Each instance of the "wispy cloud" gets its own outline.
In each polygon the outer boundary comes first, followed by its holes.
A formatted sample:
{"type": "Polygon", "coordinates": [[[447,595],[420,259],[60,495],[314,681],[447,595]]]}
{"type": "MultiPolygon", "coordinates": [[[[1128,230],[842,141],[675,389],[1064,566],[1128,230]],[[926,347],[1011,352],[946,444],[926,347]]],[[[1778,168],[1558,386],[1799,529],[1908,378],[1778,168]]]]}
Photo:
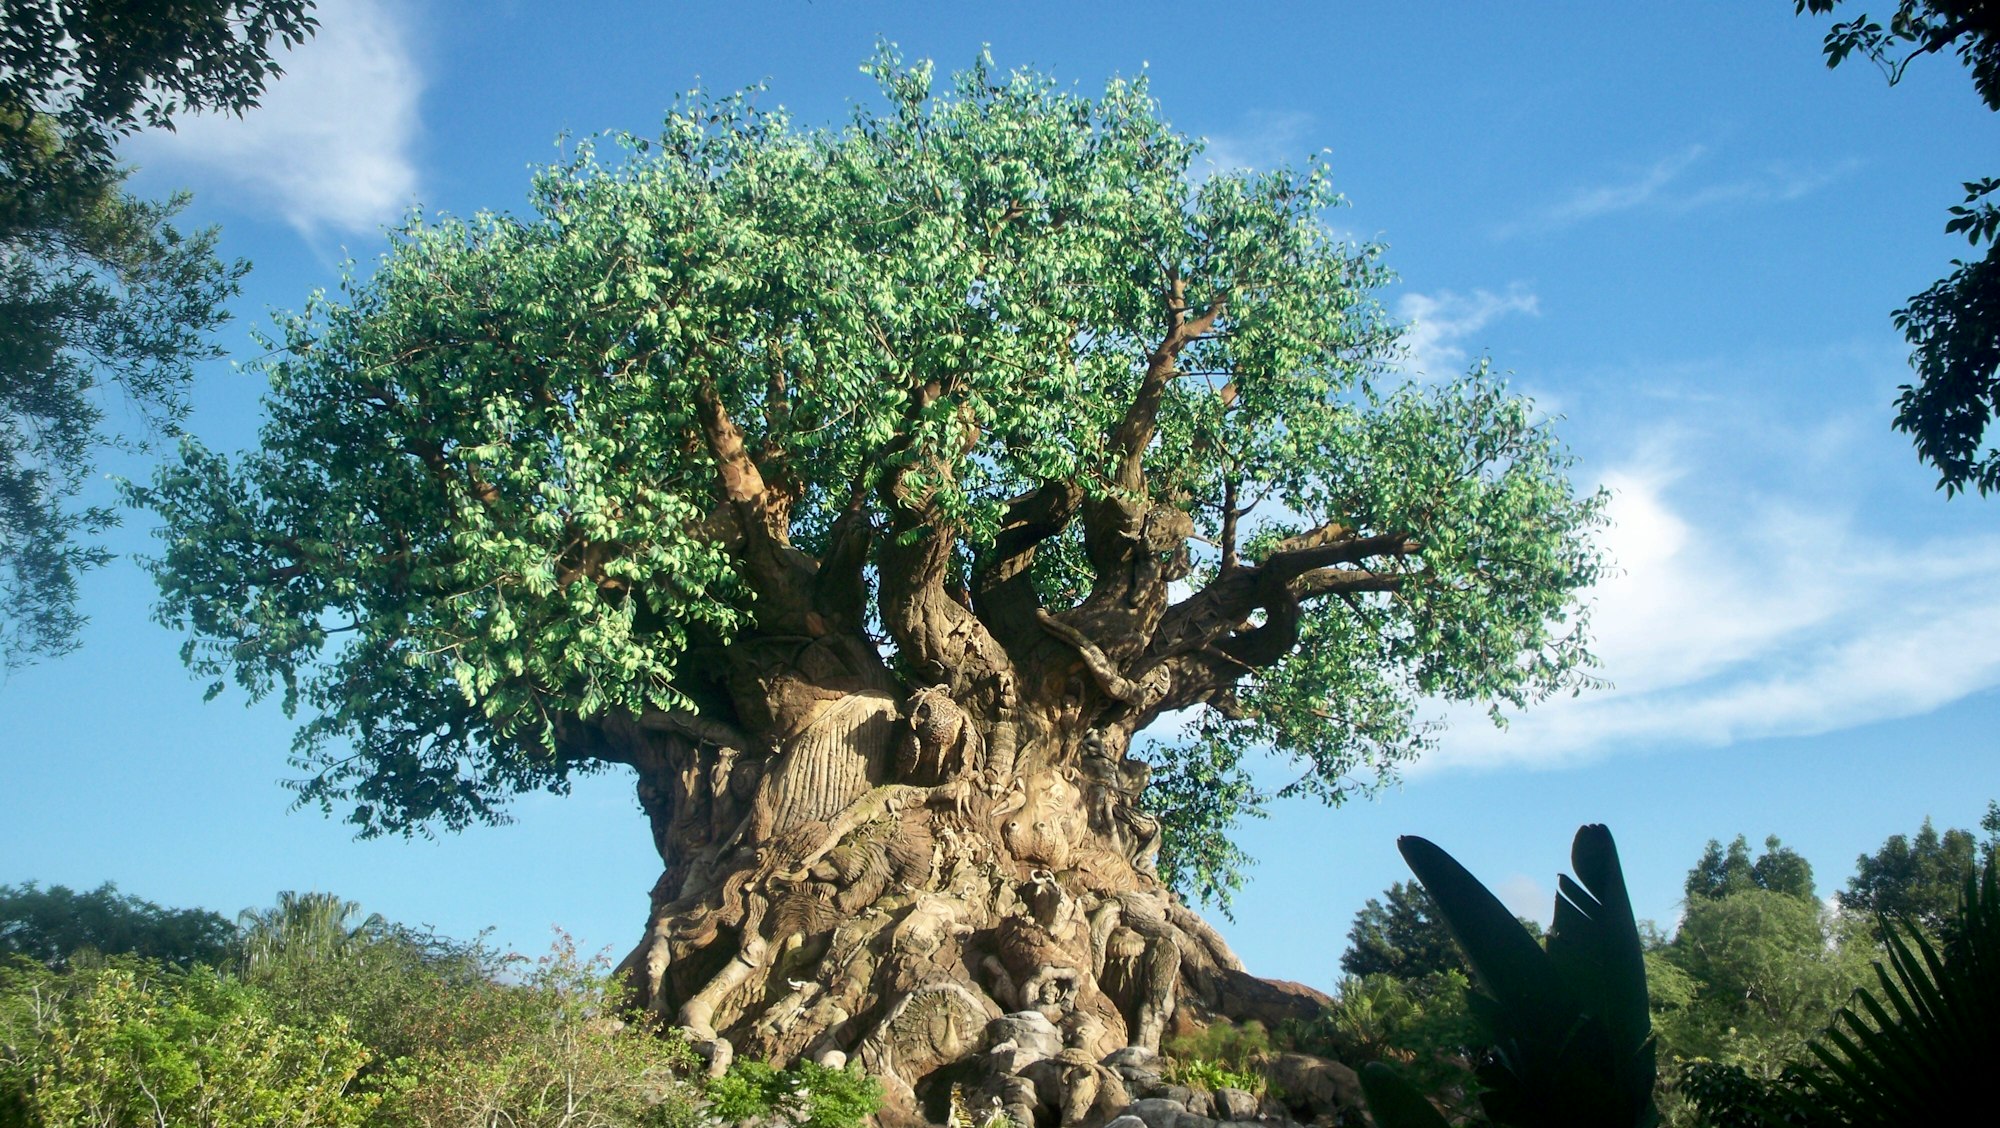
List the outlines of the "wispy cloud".
{"type": "Polygon", "coordinates": [[[1700,175],[1710,162],[1706,146],[1691,145],[1611,182],[1577,188],[1564,198],[1528,216],[1495,229],[1494,238],[1502,239],[1563,229],[1613,214],[1641,211],[1678,215],[1725,205],[1782,202],[1798,199],[1839,179],[1857,167],[1851,161],[1827,168],[1807,169],[1777,161],[1745,174],[1704,180],[1700,175]]]}
{"type": "Polygon", "coordinates": [[[398,217],[416,196],[417,176],[411,152],[419,129],[418,104],[424,81],[411,52],[400,9],[374,0],[327,0],[319,5],[320,32],[280,60],[286,74],[267,90],[260,106],[241,119],[218,114],[183,117],[175,133],[153,132],[137,140],[141,161],[196,167],[212,172],[309,236],[324,228],[367,232],[398,217]]]}
{"type": "Polygon", "coordinates": [[[1451,734],[1423,768],[1457,764],[1556,764],[1596,758],[1613,751],[1674,743],[1720,745],[1762,737],[1811,735],[1929,711],[2000,683],[2000,592],[1991,581],[2000,571],[2000,536],[1889,537],[1834,507],[1780,496],[1704,513],[1681,493],[1701,469],[1677,457],[1670,442],[1656,445],[1604,477],[1613,494],[1608,548],[1621,571],[1596,588],[1592,637],[1613,688],[1541,704],[1497,732],[1470,711],[1453,711],[1451,734]]]}
{"type": "Polygon", "coordinates": [[[1196,161],[1196,171],[1208,174],[1242,170],[1267,170],[1281,165],[1302,163],[1309,154],[1304,139],[1314,119],[1306,113],[1259,111],[1249,115],[1240,129],[1204,137],[1205,151],[1196,161]]]}
{"type": "Polygon", "coordinates": [[[1407,293],[1397,301],[1396,315],[1409,326],[1403,341],[1406,370],[1420,377],[1443,378],[1464,370],[1469,361],[1467,339],[1494,321],[1509,314],[1538,315],[1539,307],[1537,296],[1517,284],[1498,294],[1480,288],[1466,295],[1444,290],[1433,294],[1407,293]]]}

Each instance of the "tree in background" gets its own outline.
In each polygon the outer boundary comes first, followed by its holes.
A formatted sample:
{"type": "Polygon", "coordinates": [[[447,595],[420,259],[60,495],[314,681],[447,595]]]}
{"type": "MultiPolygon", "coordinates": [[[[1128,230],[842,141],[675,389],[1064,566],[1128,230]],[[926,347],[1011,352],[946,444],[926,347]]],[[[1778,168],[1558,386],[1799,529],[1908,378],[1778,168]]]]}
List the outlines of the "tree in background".
{"type": "MultiPolygon", "coordinates": [[[[945,88],[886,54],[870,65],[888,101],[837,132],[802,131],[747,97],[690,100],[610,165],[589,149],[535,179],[533,215],[420,224],[400,232],[376,272],[282,323],[260,451],[232,460],[193,444],[134,499],[163,517],[162,616],[186,630],[193,669],[309,712],[296,749],[303,802],[344,809],[362,834],[497,820],[508,796],[617,766],[633,772],[664,868],[643,937],[625,962],[648,1012],[722,1051],[782,1061],[839,1048],[883,1078],[898,1117],[944,1102],[942,1067],[976,1054],[988,1015],[1040,1007],[1092,1061],[1125,1044],[1155,1045],[1175,1007],[1270,1021],[1276,1001],[1154,871],[1164,831],[1132,739],[1163,715],[1193,709],[1195,737],[1235,751],[1272,747],[1300,768],[1290,792],[1334,801],[1363,790],[1426,744],[1413,705],[1422,696],[1519,704],[1588,683],[1576,593],[1596,577],[1600,500],[1571,491],[1565,454],[1528,406],[1485,375],[1418,386],[1391,374],[1400,332],[1369,296],[1384,276],[1374,250],[1334,242],[1320,217],[1337,200],[1324,170],[1190,177],[1197,147],[1162,124],[1143,82],[1113,82],[1098,101],[982,62],[945,88]]],[[[1032,1085],[1004,1076],[993,1091],[1031,1119],[1032,1085]]]]}
{"type": "Polygon", "coordinates": [[[1810,864],[1774,836],[1766,838],[1764,851],[1753,859],[1746,837],[1738,835],[1727,848],[1712,839],[1686,878],[1684,914],[1672,938],[1655,936],[1647,942],[1646,960],[1650,1005],[1663,1059],[1661,1103],[1670,1124],[1688,1123],[1690,1098],[1714,1102],[1716,1077],[1739,1078],[1750,1090],[1778,1075],[1831,1020],[1853,989],[1868,979],[1873,947],[1864,928],[1827,908],[1816,895],[1810,864]],[[1696,1076],[1687,1071],[1700,1062],[1726,1072],[1696,1076]]]}
{"type": "Polygon", "coordinates": [[[1430,897],[1419,882],[1394,882],[1385,893],[1386,902],[1371,897],[1357,915],[1348,935],[1349,946],[1339,962],[1344,973],[1353,976],[1382,974],[1413,981],[1434,973],[1454,971],[1462,975],[1470,973],[1462,953],[1449,932],[1430,897]]]}
{"type": "MultiPolygon", "coordinates": [[[[1893,319],[1912,346],[1917,383],[1902,387],[1894,426],[1912,435],[1920,457],[1938,469],[1941,487],[1950,495],[1968,487],[1987,493],[2000,488],[2000,448],[1987,439],[1988,428],[2000,410],[2000,243],[2000,209],[1992,197],[2000,188],[2000,177],[1964,183],[1964,203],[1951,208],[1946,232],[1963,234],[1971,245],[1989,244],[1986,256],[1974,262],[1954,261],[1954,272],[1911,300],[1893,319]]],[[[1951,53],[1970,71],[1975,90],[1989,109],[2000,110],[2000,10],[1982,0],[1899,0],[1886,26],[1864,14],[1834,24],[1825,35],[1824,50],[1829,68],[1857,54],[1876,62],[1893,86],[1913,61],[1925,55],[1951,53]]],[[[1843,0],[1795,0],[1796,13],[1834,13],[1843,0]]]]}
{"type": "Polygon", "coordinates": [[[1873,945],[1814,898],[1753,887],[1711,899],[1691,899],[1674,937],[1648,963],[1672,968],[1654,987],[1655,1019],[1664,1052],[1680,1059],[1703,1058],[1744,1066],[1760,1076],[1772,1076],[1824,1028],[1855,987],[1868,980],[1873,945]]]}
{"type": "Polygon", "coordinates": [[[1855,875],[1836,897],[1842,910],[1864,917],[1872,925],[1882,916],[1910,921],[1937,938],[1958,907],[1966,879],[2000,844],[2000,802],[1990,802],[1981,825],[1988,835],[1982,844],[1968,829],[1949,828],[1940,834],[1927,816],[1914,839],[1900,834],[1891,836],[1875,853],[1858,856],[1855,875]]]}
{"type": "Polygon", "coordinates": [[[151,203],[128,196],[113,153],[119,139],[143,127],[169,128],[180,111],[242,112],[255,104],[267,80],[278,73],[272,51],[302,42],[314,29],[309,0],[187,0],[172,4],[6,0],[0,6],[0,669],[71,649],[83,619],[76,607],[77,574],[109,558],[94,536],[116,520],[113,509],[73,504],[97,454],[169,428],[184,416],[193,363],[216,354],[205,337],[227,317],[223,308],[246,267],[217,259],[215,230],[186,234],[171,222],[186,198],[151,203]],[[105,426],[107,384],[115,387],[138,419],[137,436],[105,426]]]}
{"type": "Polygon", "coordinates": [[[0,886],[0,955],[20,956],[60,970],[80,954],[127,955],[183,968],[218,962],[231,948],[236,931],[224,916],[201,909],[169,909],[133,895],[120,895],[112,882],[80,894],[58,884],[45,889],[32,882],[18,886],[0,886]]]}
{"type": "Polygon", "coordinates": [[[1767,837],[1763,854],[1752,860],[1745,836],[1738,835],[1725,852],[1718,840],[1710,839],[1703,855],[1689,874],[1684,885],[1687,900],[1690,905],[1703,900],[1716,900],[1735,893],[1756,889],[1812,900],[1816,896],[1811,866],[1802,856],[1782,845],[1777,835],[1767,837]]]}

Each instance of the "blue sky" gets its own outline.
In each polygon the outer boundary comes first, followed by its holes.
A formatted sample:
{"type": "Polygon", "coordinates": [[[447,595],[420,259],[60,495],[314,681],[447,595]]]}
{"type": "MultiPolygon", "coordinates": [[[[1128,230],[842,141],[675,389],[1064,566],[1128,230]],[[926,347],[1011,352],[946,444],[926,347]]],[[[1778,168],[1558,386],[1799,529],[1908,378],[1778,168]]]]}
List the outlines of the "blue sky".
{"type": "MultiPolygon", "coordinates": [[[[2000,790],[2000,508],[1975,496],[1947,502],[1887,420],[1908,365],[1888,313],[1943,273],[1964,244],[1941,233],[1960,181],[1990,174],[1999,125],[1950,61],[1927,60],[1893,91],[1863,62],[1829,73],[1819,61],[1820,26],[1794,18],[1785,0],[1683,6],[1264,4],[1229,12],[1124,4],[881,4],[776,0],[724,5],[337,2],[322,6],[323,30],[247,120],[196,120],[129,146],[141,192],[193,189],[193,218],[222,224],[224,250],[256,264],[223,343],[239,361],[255,354],[247,330],[383,250],[382,228],[413,206],[461,214],[521,207],[531,166],[553,158],[558,134],[651,130],[677,91],[761,83],[802,122],[835,124],[872,89],[857,69],[880,35],[949,70],[988,45],[1001,66],[1031,65],[1087,90],[1144,68],[1169,121],[1208,140],[1217,166],[1267,167],[1325,149],[1350,206],[1326,217],[1335,229],[1384,242],[1400,280],[1381,300],[1411,323],[1412,368],[1441,375],[1486,355],[1550,413],[1579,458],[1578,485],[1612,488],[1614,575],[1593,594],[1606,690],[1537,707],[1498,732],[1475,712],[1452,711],[1440,749],[1379,800],[1332,810],[1286,805],[1242,835],[1260,862],[1225,931],[1253,971],[1330,987],[1353,912],[1405,873],[1394,836],[1421,832],[1453,851],[1521,911],[1544,917],[1575,826],[1602,820],[1617,834],[1640,915],[1671,922],[1684,875],[1707,839],[1778,834],[1813,861],[1824,893],[1843,883],[1857,854],[1931,817],[1969,827],[2000,790]]],[[[0,684],[0,881],[119,885],[160,902],[236,911],[287,889],[330,889],[394,918],[539,951],[553,923],[619,955],[638,935],[658,863],[625,779],[586,779],[570,797],[524,797],[513,825],[418,841],[353,842],[339,823],[287,809],[287,718],[227,696],[207,704],[177,661],[178,638],[149,621],[150,581],[124,559],[88,578],[86,648],[0,684]]],[[[260,381],[219,362],[201,374],[192,429],[222,450],[254,442],[260,381]]],[[[147,516],[132,514],[113,547],[146,552],[147,516]]],[[[138,458],[107,463],[109,473],[144,474],[138,458]]]]}

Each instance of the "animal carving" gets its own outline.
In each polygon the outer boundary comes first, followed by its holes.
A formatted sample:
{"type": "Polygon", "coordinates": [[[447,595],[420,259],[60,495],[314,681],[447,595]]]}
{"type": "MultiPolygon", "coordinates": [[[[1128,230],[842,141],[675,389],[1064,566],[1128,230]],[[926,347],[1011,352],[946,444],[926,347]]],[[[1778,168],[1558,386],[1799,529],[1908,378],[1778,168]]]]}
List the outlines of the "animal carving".
{"type": "Polygon", "coordinates": [[[931,686],[917,690],[911,699],[909,709],[909,730],[904,734],[898,756],[897,779],[920,786],[932,786],[977,770],[982,766],[984,749],[983,741],[976,726],[943,686],[931,686]]]}

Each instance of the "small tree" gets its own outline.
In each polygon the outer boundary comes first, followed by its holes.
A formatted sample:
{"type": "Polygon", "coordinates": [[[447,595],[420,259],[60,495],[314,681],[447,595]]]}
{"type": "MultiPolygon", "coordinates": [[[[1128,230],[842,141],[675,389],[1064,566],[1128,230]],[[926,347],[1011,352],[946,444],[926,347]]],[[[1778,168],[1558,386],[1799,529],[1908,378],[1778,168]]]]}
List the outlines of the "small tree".
{"type": "MultiPolygon", "coordinates": [[[[185,629],[194,669],[313,713],[296,746],[303,802],[343,809],[364,834],[498,819],[507,796],[616,766],[633,773],[664,867],[644,937],[625,962],[648,1012],[722,1051],[781,1061],[840,1049],[884,1080],[892,1116],[914,1116],[919,1086],[945,1086],[993,1014],[1039,1008],[1092,1060],[1127,1043],[1155,1046],[1177,1006],[1250,1016],[1273,999],[1155,872],[1166,829],[1133,738],[1162,716],[1188,710],[1225,776],[1248,748],[1272,747],[1300,768],[1289,793],[1339,801],[1425,747],[1413,706],[1423,696],[1517,704],[1587,683],[1576,593],[1596,577],[1600,500],[1570,490],[1564,454],[1533,412],[1478,369],[1460,382],[1406,385],[1392,371],[1399,332],[1368,296],[1384,276],[1375,251],[1335,241],[1320,218],[1337,200],[1324,169],[1192,177],[1196,147],[1161,123],[1143,82],[1113,82],[1099,101],[981,62],[945,89],[886,54],[869,65],[887,100],[838,132],[801,131],[747,97],[690,100],[612,165],[590,148],[536,178],[533,216],[419,224],[400,232],[375,275],[283,322],[261,451],[231,460],[194,445],[134,499],[163,516],[162,616],[185,629]]],[[[1195,842],[1244,811],[1222,802],[1171,828],[1195,842]]]]}

